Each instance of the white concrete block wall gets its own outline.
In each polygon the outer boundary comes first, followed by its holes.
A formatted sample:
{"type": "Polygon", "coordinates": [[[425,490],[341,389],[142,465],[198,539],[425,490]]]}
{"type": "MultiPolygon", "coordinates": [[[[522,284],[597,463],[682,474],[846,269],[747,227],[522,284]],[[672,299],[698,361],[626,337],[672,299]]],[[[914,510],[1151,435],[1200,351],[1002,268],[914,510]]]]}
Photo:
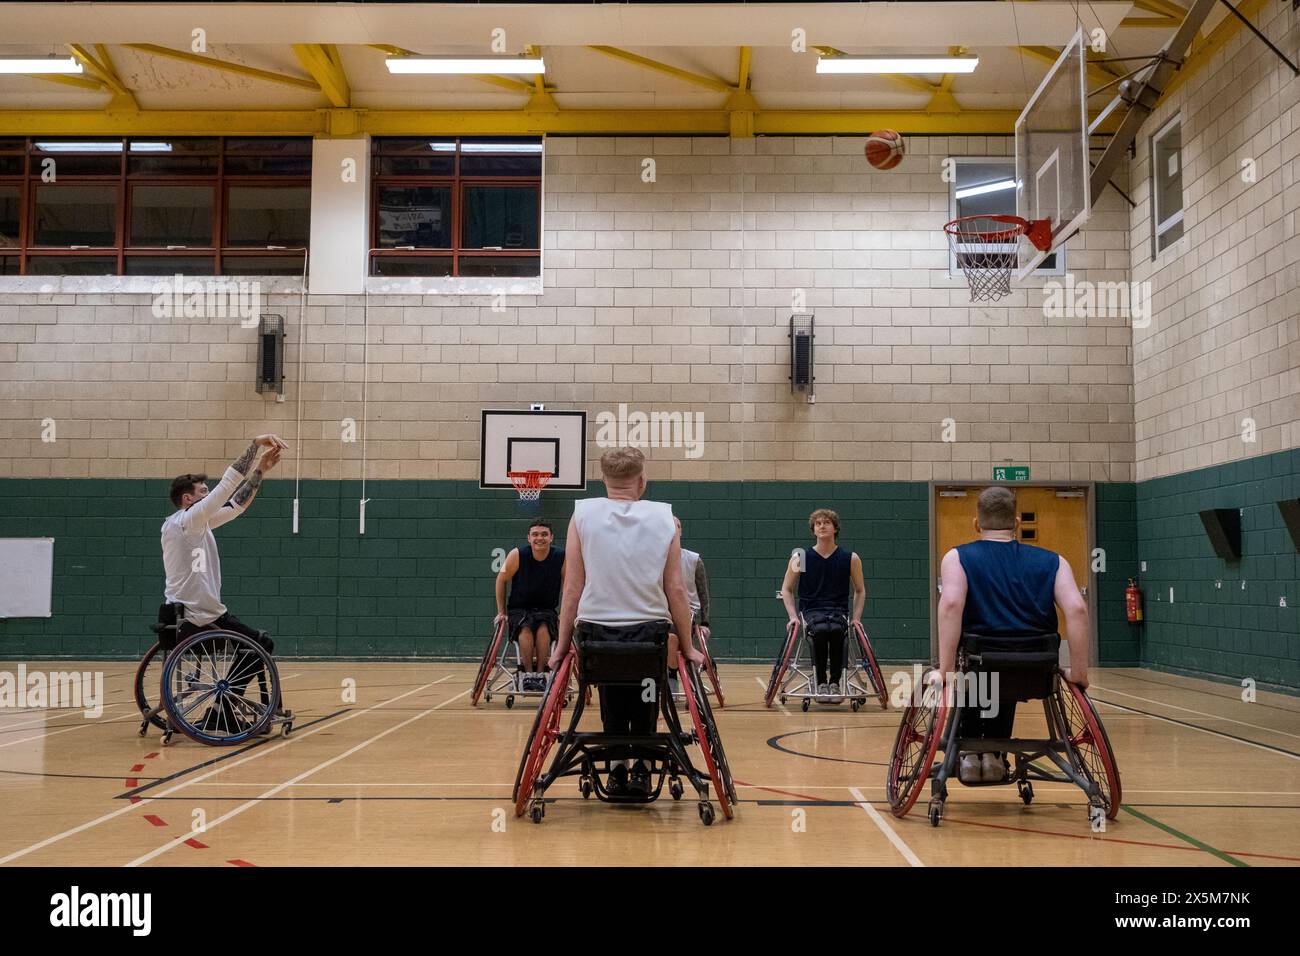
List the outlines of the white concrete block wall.
{"type": "MultiPolygon", "coordinates": [[[[1137,478],[1142,480],[1300,446],[1300,233],[1297,222],[1300,194],[1300,80],[1258,39],[1242,29],[1150,118],[1139,139],[1131,176],[1136,207],[1130,218],[1131,269],[1134,281],[1150,282],[1156,306],[1151,327],[1133,331],[1137,478]],[[1182,119],[1184,237],[1152,259],[1150,135],[1176,115],[1182,119]],[[1242,162],[1255,160],[1255,182],[1242,180],[1242,162]],[[1245,441],[1250,419],[1255,423],[1255,442],[1245,441]]],[[[1300,43],[1300,21],[1287,4],[1267,3],[1256,18],[1256,25],[1295,60],[1300,43]]]]}
{"type": "MultiPolygon", "coordinates": [[[[161,476],[198,468],[216,471],[255,432],[274,428],[301,451],[303,478],[355,478],[361,475],[361,445],[340,442],[341,418],[360,418],[364,378],[369,410],[366,475],[370,478],[476,478],[479,409],[542,401],[553,407],[692,411],[705,415],[705,454],[689,460],[680,449],[650,449],[662,478],[905,480],[989,478],[994,464],[1029,464],[1040,479],[1125,481],[1134,479],[1131,335],[1127,317],[1044,318],[1041,278],[994,306],[972,307],[963,279],[949,277],[943,226],[949,211],[940,163],[947,155],[1010,155],[1009,137],[915,137],[901,166],[883,173],[865,163],[862,138],[551,138],[547,141],[544,294],[509,298],[505,312],[494,312],[489,296],[370,295],[324,296],[270,295],[267,309],[287,316],[286,402],[253,392],[255,335],[232,320],[157,319],[146,295],[0,293],[0,474],[7,476],[161,476]],[[817,404],[790,393],[788,322],[796,289],[816,316],[817,404]],[[44,418],[55,419],[59,441],[41,442],[44,418]],[[656,182],[640,178],[644,157],[656,159],[656,182]],[[957,442],[941,441],[945,418],[955,420],[957,442]],[[366,317],[369,321],[369,373],[362,362],[366,317]]],[[[1130,221],[1125,203],[1111,190],[1066,255],[1075,279],[1126,280],[1130,221]]]]}

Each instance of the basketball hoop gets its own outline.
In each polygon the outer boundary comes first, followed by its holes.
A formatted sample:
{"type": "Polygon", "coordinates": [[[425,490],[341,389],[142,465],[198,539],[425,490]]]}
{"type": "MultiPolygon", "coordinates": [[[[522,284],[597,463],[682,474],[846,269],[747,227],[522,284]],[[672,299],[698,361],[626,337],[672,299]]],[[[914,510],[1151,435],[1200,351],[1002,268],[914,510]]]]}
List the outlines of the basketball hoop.
{"type": "Polygon", "coordinates": [[[538,501],[542,490],[553,476],[551,472],[528,470],[517,472],[513,471],[507,473],[518,492],[521,501],[538,501]]]}
{"type": "Polygon", "coordinates": [[[944,229],[957,264],[967,277],[972,301],[994,301],[1010,293],[1010,278],[1018,259],[1018,244],[1022,236],[1028,238],[1040,251],[1046,251],[1052,242],[1050,220],[1031,221],[1008,215],[973,215],[959,218],[947,223],[944,229]]]}

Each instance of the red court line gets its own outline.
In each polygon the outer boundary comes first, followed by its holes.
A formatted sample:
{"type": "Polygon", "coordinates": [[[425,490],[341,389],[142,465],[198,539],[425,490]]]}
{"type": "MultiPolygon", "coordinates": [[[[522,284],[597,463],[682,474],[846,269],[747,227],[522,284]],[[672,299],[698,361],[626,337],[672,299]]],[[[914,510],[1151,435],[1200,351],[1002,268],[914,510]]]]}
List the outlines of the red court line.
{"type": "MultiPolygon", "coordinates": [[[[1090,835],[1076,834],[981,822],[945,818],[945,822],[955,824],[1062,837],[1074,839],[1089,840],[1094,838],[1090,835]]],[[[1198,847],[1184,845],[1164,844],[1153,842],[1106,837],[1103,842],[1195,852],[1201,852],[1198,847]]],[[[1222,851],[1233,856],[1246,856],[1295,862],[1300,862],[1300,858],[1267,854],[1232,851],[1222,851]]]]}
{"type": "Polygon", "coordinates": [[[144,819],[157,827],[163,827],[167,826],[166,822],[156,815],[144,815],[144,819]]]}
{"type": "Polygon", "coordinates": [[[206,849],[208,846],[193,838],[191,838],[184,841],[184,844],[191,847],[199,849],[206,849]]]}
{"type": "Polygon", "coordinates": [[[132,766],[130,773],[139,773],[145,769],[145,764],[136,764],[132,766]]]}
{"type": "Polygon", "coordinates": [[[150,759],[155,758],[160,755],[156,752],[152,752],[145,755],[145,759],[150,759]]]}
{"type": "Polygon", "coordinates": [[[255,867],[255,865],[246,861],[238,859],[233,859],[225,862],[238,867],[255,867]]]}
{"type": "Polygon", "coordinates": [[[137,803],[142,802],[142,798],[136,796],[130,797],[130,803],[134,804],[137,803]]]}
{"type": "Polygon", "coordinates": [[[124,782],[126,787],[129,789],[134,789],[138,784],[138,780],[135,778],[127,778],[124,782]]]}
{"type": "Polygon", "coordinates": [[[801,794],[793,792],[778,789],[748,784],[738,779],[733,780],[737,785],[748,787],[786,796],[794,797],[815,802],[827,802],[825,798],[801,794]]]}

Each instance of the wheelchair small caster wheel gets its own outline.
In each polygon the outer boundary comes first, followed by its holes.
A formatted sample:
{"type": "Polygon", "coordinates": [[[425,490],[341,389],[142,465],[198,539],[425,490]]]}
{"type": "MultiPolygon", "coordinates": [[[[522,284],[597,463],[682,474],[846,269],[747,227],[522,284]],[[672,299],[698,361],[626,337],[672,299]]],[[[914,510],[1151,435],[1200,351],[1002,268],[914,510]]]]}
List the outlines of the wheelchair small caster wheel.
{"type": "Polygon", "coordinates": [[[856,699],[851,702],[851,710],[855,713],[859,711],[861,707],[861,703],[856,699]]]}
{"type": "Polygon", "coordinates": [[[928,815],[929,821],[932,827],[939,827],[942,815],[942,803],[937,800],[931,800],[928,806],[928,815]]]}
{"type": "Polygon", "coordinates": [[[1025,805],[1029,805],[1033,801],[1034,792],[1031,783],[1026,780],[1019,781],[1017,789],[1020,797],[1025,805]]]}
{"type": "Polygon", "coordinates": [[[783,695],[780,698],[780,703],[784,705],[787,701],[787,697],[783,695]]]}
{"type": "Polygon", "coordinates": [[[161,740],[162,744],[165,746],[171,743],[174,731],[168,730],[163,733],[161,740]]]}
{"type": "Polygon", "coordinates": [[[506,696],[505,705],[507,709],[513,708],[515,701],[515,696],[512,694],[506,696]]]}
{"type": "Polygon", "coordinates": [[[543,800],[535,799],[530,806],[529,817],[534,824],[540,824],[544,817],[545,812],[543,800]]]}
{"type": "Polygon", "coordinates": [[[714,823],[715,815],[713,805],[707,801],[701,801],[698,810],[701,821],[705,826],[710,826],[714,823]]]}
{"type": "Polygon", "coordinates": [[[808,712],[810,707],[810,699],[805,698],[802,702],[801,708],[803,712],[808,712]]]}
{"type": "Polygon", "coordinates": [[[590,798],[594,790],[593,782],[590,777],[584,776],[580,778],[579,788],[581,795],[584,800],[590,798]]]}
{"type": "Polygon", "coordinates": [[[684,786],[679,778],[674,777],[670,780],[669,791],[671,796],[674,801],[678,801],[682,799],[684,792],[684,786]]]}
{"type": "Polygon", "coordinates": [[[286,721],[281,725],[280,734],[281,737],[288,738],[294,726],[291,721],[286,721]]]}
{"type": "Polygon", "coordinates": [[[150,722],[146,719],[139,728],[138,732],[138,736],[143,737],[147,736],[147,732],[150,722]]]}
{"type": "Polygon", "coordinates": [[[489,693],[484,694],[484,702],[490,703],[492,699],[492,695],[489,693]]]}

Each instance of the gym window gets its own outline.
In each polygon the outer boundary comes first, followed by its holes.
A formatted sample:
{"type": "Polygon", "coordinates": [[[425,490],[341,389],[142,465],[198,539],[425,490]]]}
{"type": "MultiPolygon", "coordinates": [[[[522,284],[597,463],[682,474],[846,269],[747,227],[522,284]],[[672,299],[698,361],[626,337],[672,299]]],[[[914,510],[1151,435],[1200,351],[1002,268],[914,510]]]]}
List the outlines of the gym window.
{"type": "MultiPolygon", "coordinates": [[[[950,219],[976,215],[1016,215],[1015,159],[1011,157],[954,157],[954,176],[950,191],[950,219]]],[[[1064,275],[1064,249],[1059,249],[1047,255],[1034,271],[1033,275],[1064,275]]],[[[962,277],[955,254],[949,251],[949,274],[957,279],[962,277]]]]}
{"type": "Polygon", "coordinates": [[[1153,247],[1153,258],[1183,235],[1183,212],[1181,146],[1181,120],[1176,116],[1151,137],[1150,152],[1152,165],[1153,247]]]}
{"type": "Polygon", "coordinates": [[[0,138],[0,275],[301,275],[309,236],[311,149],[310,138],[154,138],[0,138]]]}
{"type": "Polygon", "coordinates": [[[541,190],[543,146],[541,138],[405,138],[376,138],[372,144],[372,172],[371,275],[415,277],[538,277],[541,273],[541,190]]]}

